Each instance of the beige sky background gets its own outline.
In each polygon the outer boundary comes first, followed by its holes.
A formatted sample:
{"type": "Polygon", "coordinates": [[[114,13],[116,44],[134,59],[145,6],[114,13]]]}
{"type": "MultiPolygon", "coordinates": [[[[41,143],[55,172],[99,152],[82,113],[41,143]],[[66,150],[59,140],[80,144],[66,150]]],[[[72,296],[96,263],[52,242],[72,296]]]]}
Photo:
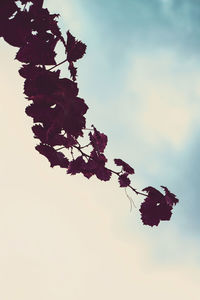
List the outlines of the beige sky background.
{"type": "MultiPolygon", "coordinates": [[[[103,183],[93,179],[87,180],[79,176],[68,176],[63,169],[49,167],[49,162],[34,149],[37,143],[31,131],[32,121],[24,112],[27,102],[23,94],[23,80],[18,74],[19,64],[13,60],[16,50],[1,40],[0,56],[1,60],[0,80],[1,84],[0,128],[1,143],[0,167],[0,300],[120,300],[124,299],[155,300],[200,300],[200,289],[199,244],[194,235],[189,236],[184,234],[186,221],[182,218],[182,231],[178,226],[176,212],[182,209],[181,203],[177,207],[171,221],[164,222],[155,228],[143,227],[137,209],[130,212],[129,202],[123,190],[119,188],[114,177],[111,182],[103,183]]],[[[166,144],[169,150],[177,155],[181,154],[193,131],[198,125],[199,86],[200,74],[194,69],[195,62],[190,61],[183,66],[175,52],[166,50],[147,55],[144,50],[137,57],[133,55],[122,88],[128,91],[126,100],[120,95],[115,100],[115,115],[113,119],[113,99],[103,104],[99,102],[101,90],[108,88],[105,77],[96,78],[99,91],[94,99],[88,90],[88,98],[85,103],[93,103],[90,108],[89,117],[102,126],[110,125],[107,131],[114,134],[110,136],[108,147],[112,158],[127,154],[130,158],[130,151],[134,151],[136,159],[135,163],[147,167],[137,171],[134,183],[139,187],[146,187],[148,177],[142,176],[142,172],[162,177],[165,172],[171,178],[177,177],[172,165],[166,166],[166,161],[160,158],[165,155],[161,147],[166,144]],[[191,95],[195,95],[193,105],[189,102],[191,95]],[[139,135],[143,136],[144,144],[140,143],[139,135]],[[172,76],[174,71],[180,72],[179,76],[172,76]],[[137,143],[129,138],[133,134],[137,143]],[[102,87],[99,83],[100,80],[106,84],[102,87]],[[119,128],[113,126],[117,120],[119,128]],[[105,113],[102,119],[101,110],[105,113]],[[127,131],[122,135],[124,127],[127,131]],[[119,130],[121,140],[117,135],[119,130]]],[[[104,67],[108,64],[103,54],[96,59],[93,47],[100,47],[100,42],[93,40],[93,36],[97,36],[95,30],[99,31],[101,41],[104,23],[102,21],[100,29],[91,23],[92,17],[87,19],[78,1],[47,0],[53,12],[61,13],[61,18],[68,20],[72,33],[81,38],[88,33],[88,60],[83,60],[79,79],[81,90],[80,95],[84,97],[92,79],[87,73],[86,63],[92,68],[94,60],[104,67]]],[[[138,209],[141,200],[132,196],[138,209]]],[[[102,51],[109,47],[110,39],[102,51]]]]}
{"type": "Polygon", "coordinates": [[[17,74],[18,63],[12,61],[15,51],[4,43],[1,49],[1,96],[2,100],[0,124],[1,144],[0,201],[0,300],[33,300],[47,300],[112,299],[166,299],[186,300],[191,299],[198,300],[200,271],[196,264],[197,254],[194,245],[185,244],[185,240],[177,233],[175,228],[166,225],[165,236],[163,240],[163,248],[168,247],[171,252],[171,257],[161,257],[160,262],[155,259],[154,252],[159,245],[159,228],[149,230],[149,235],[144,231],[136,211],[129,213],[129,203],[123,191],[118,188],[115,183],[103,183],[92,180],[88,181],[78,176],[73,177],[67,176],[62,169],[51,169],[48,162],[34,150],[36,142],[32,137],[31,126],[31,120],[24,114],[25,102],[22,93],[23,80],[17,74]]]}

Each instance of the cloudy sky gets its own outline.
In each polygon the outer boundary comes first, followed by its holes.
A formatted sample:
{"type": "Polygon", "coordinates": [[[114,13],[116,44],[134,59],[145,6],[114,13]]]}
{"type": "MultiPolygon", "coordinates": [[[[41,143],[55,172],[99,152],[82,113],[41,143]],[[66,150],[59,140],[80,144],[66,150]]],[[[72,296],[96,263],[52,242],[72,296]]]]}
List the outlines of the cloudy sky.
{"type": "MultiPolygon", "coordinates": [[[[133,178],[134,187],[140,189],[150,185],[158,189],[160,185],[166,185],[181,201],[175,208],[171,221],[162,223],[157,227],[150,228],[142,225],[138,211],[142,199],[132,194],[136,208],[130,213],[129,201],[123,190],[119,188],[115,178],[110,182],[103,183],[93,179],[87,180],[79,176],[67,176],[64,170],[57,168],[51,169],[47,160],[36,152],[34,148],[36,144],[31,130],[32,122],[24,113],[26,102],[23,95],[23,79],[18,76],[19,63],[14,60],[16,49],[8,45],[1,39],[1,65],[0,78],[1,82],[0,131],[2,143],[1,151],[0,194],[0,300],[67,299],[73,300],[128,299],[157,299],[196,300],[200,298],[200,242],[199,233],[200,229],[198,188],[200,176],[199,142],[200,124],[198,113],[200,106],[200,28],[200,1],[172,0],[111,0],[107,1],[87,0],[46,0],[45,5],[53,13],[60,13],[60,25],[63,32],[70,30],[73,35],[87,44],[87,54],[78,64],[78,72],[79,96],[84,98],[90,109],[87,114],[88,127],[93,124],[101,131],[108,135],[107,155],[109,159],[122,158],[133,166],[136,172],[133,178]]],[[[62,48],[58,48],[58,63],[62,58],[62,48]]],[[[62,73],[67,75],[67,66],[62,66],[62,73]]]]}

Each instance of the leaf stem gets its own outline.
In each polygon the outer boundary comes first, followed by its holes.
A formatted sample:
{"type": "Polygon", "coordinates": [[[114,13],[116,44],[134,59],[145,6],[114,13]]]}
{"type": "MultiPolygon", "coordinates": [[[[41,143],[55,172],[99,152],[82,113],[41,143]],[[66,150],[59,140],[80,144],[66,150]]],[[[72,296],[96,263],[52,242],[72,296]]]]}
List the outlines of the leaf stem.
{"type": "Polygon", "coordinates": [[[137,195],[147,196],[147,194],[139,192],[130,185],[128,187],[134,191],[137,195]]]}
{"type": "Polygon", "coordinates": [[[68,60],[66,59],[61,62],[55,65],[49,69],[47,70],[49,71],[53,69],[66,62],[68,60]]]}

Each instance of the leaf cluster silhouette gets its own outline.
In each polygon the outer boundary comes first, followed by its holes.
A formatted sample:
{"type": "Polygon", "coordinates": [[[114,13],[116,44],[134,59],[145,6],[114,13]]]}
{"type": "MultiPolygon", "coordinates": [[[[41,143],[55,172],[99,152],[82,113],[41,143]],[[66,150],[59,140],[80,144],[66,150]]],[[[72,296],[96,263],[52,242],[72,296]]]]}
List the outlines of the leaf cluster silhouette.
{"type": "Polygon", "coordinates": [[[77,78],[77,69],[74,64],[75,62],[83,57],[86,51],[86,46],[82,41],[78,41],[68,30],[64,38],[57,24],[58,14],[50,14],[47,8],[43,8],[43,0],[1,0],[0,5],[0,35],[9,45],[19,48],[15,58],[23,64],[18,73],[25,79],[24,86],[24,93],[30,104],[26,107],[26,114],[32,118],[34,123],[32,129],[34,136],[39,142],[35,147],[37,151],[48,159],[51,167],[57,166],[66,169],[66,173],[73,175],[81,173],[88,179],[94,176],[103,181],[109,181],[113,174],[118,177],[119,186],[123,188],[129,188],[138,195],[145,196],[144,202],[141,204],[140,211],[143,224],[151,226],[157,226],[161,220],[170,220],[173,207],[178,201],[175,195],[170,192],[166,187],[162,187],[164,190],[164,194],[151,186],[144,188],[142,192],[138,192],[131,184],[130,176],[135,173],[133,168],[121,159],[114,159],[114,164],[121,170],[117,171],[112,170],[107,167],[107,159],[104,152],[107,145],[108,139],[106,135],[98,130],[92,125],[89,130],[88,139],[88,144],[84,145],[80,145],[79,138],[85,136],[88,131],[85,117],[88,107],[84,100],[78,96],[79,90],[76,82],[77,78]],[[63,43],[66,59],[60,63],[56,63],[55,59],[56,55],[55,48],[58,43],[63,43]],[[54,71],[58,66],[67,61],[70,78],[62,78],[60,74],[60,70],[54,71]]]}

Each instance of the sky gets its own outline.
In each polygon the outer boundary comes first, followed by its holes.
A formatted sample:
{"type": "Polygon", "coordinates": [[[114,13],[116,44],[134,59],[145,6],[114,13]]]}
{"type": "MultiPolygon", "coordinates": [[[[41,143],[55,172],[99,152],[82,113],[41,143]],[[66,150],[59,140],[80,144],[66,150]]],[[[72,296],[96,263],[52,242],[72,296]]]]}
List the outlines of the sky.
{"type": "MultiPolygon", "coordinates": [[[[88,125],[94,124],[98,130],[108,135],[107,157],[110,161],[114,158],[121,158],[134,167],[136,173],[131,181],[138,190],[150,185],[158,189],[162,185],[166,185],[181,201],[175,208],[170,222],[163,222],[157,227],[142,226],[138,209],[143,198],[130,193],[136,206],[130,213],[130,204],[123,189],[119,188],[115,178],[109,182],[99,182],[94,177],[89,180],[78,175],[74,176],[66,175],[64,170],[57,168],[50,168],[48,161],[33,149],[37,143],[31,131],[32,121],[24,112],[27,102],[23,94],[23,80],[18,74],[20,63],[14,60],[16,49],[0,39],[1,68],[0,75],[2,104],[0,108],[0,131],[2,143],[0,159],[1,163],[0,180],[0,300],[27,299],[69,300],[132,299],[155,299],[198,300],[200,296],[200,245],[199,232],[200,228],[198,191],[200,166],[199,147],[200,122],[198,116],[200,105],[200,28],[200,2],[193,0],[150,0],[103,1],[89,0],[45,0],[45,6],[53,13],[60,13],[59,24],[64,34],[68,29],[74,36],[88,45],[86,55],[77,63],[79,96],[84,98],[89,107],[86,117],[88,125]]],[[[57,62],[62,60],[62,47],[58,46],[57,62]]],[[[62,65],[62,76],[68,76],[67,66],[62,65]]]]}

